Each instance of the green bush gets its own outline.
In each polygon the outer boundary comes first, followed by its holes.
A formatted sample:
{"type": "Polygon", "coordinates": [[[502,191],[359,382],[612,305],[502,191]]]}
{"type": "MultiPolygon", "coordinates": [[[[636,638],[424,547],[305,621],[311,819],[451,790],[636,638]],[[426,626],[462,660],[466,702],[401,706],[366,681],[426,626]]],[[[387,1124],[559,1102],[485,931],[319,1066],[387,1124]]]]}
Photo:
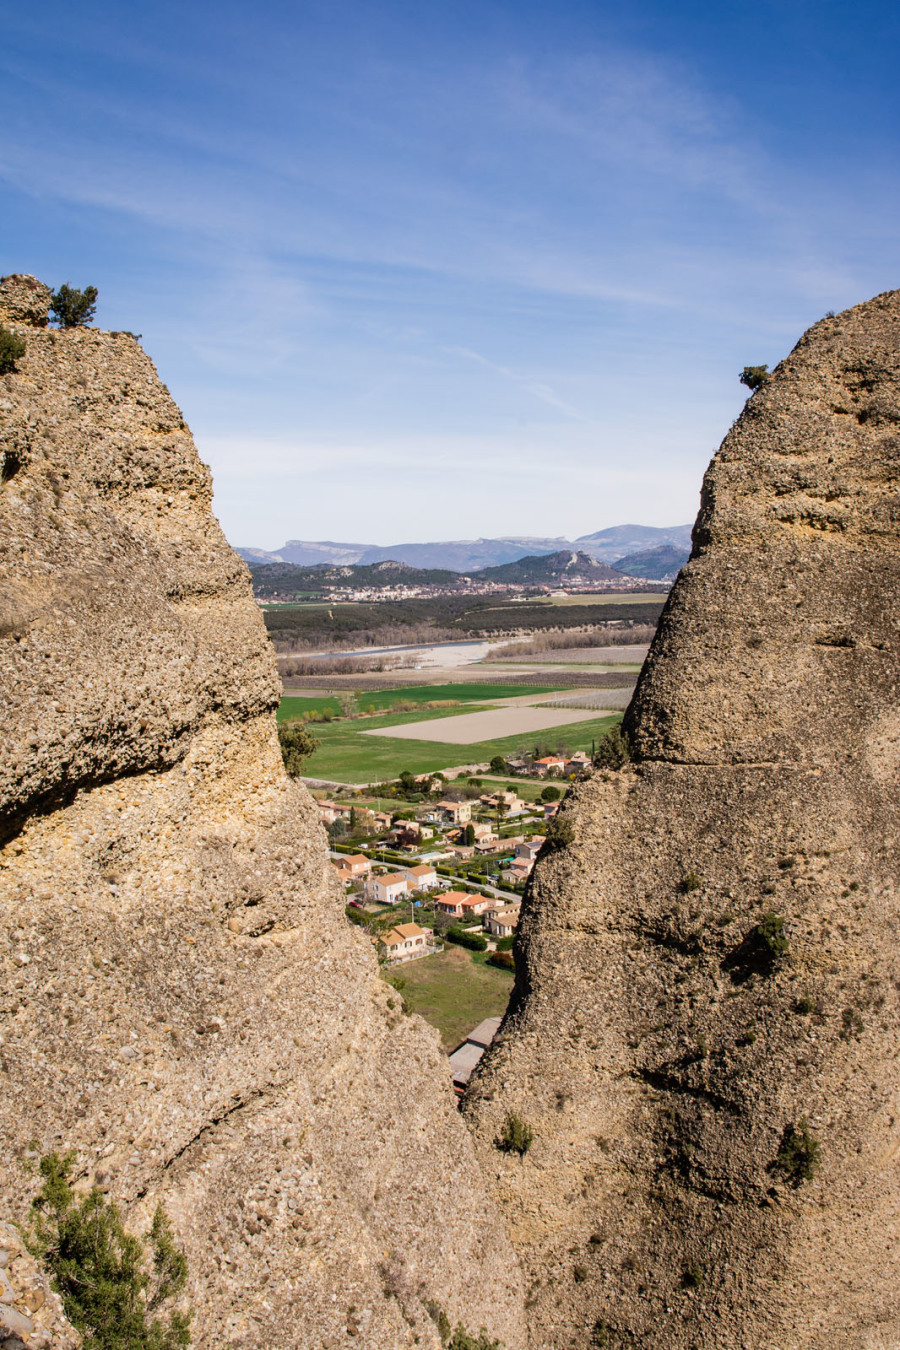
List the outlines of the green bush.
{"type": "Polygon", "coordinates": [[[772,378],[767,365],[745,366],[739,376],[740,382],[754,392],[760,388],[772,378]]]}
{"type": "Polygon", "coordinates": [[[495,943],[497,951],[506,952],[511,951],[513,946],[514,940],[513,936],[497,938],[495,943]]]}
{"type": "Polygon", "coordinates": [[[278,724],[278,737],[285,769],[290,777],[302,775],[304,761],[315,752],[320,743],[302,722],[290,721],[278,724]]]}
{"type": "Polygon", "coordinates": [[[508,951],[494,951],[487,958],[485,964],[504,970],[514,972],[515,970],[515,962],[512,953],[508,951]]]}
{"type": "Polygon", "coordinates": [[[506,760],[501,756],[496,756],[490,760],[490,769],[494,774],[503,775],[509,772],[506,760]]]}
{"type": "Polygon", "coordinates": [[[607,732],[599,742],[593,758],[594,765],[601,768],[617,770],[623,767],[631,758],[631,749],[629,739],[622,729],[621,723],[618,723],[607,732]]]}
{"type": "Polygon", "coordinates": [[[487,947],[487,939],[482,935],[451,927],[447,931],[445,936],[448,941],[474,951],[485,951],[487,947]]]}
{"type": "Polygon", "coordinates": [[[779,959],[787,954],[790,946],[788,938],[784,930],[785,924],[783,916],[773,912],[766,912],[754,931],[759,948],[764,953],[773,961],[779,959]]]}
{"type": "Polygon", "coordinates": [[[86,324],[94,318],[98,294],[97,287],[89,286],[83,291],[71,288],[66,282],[51,297],[50,314],[62,329],[86,324]]]}
{"type": "Polygon", "coordinates": [[[17,361],[25,354],[26,348],[25,342],[11,331],[0,325],[0,375],[15,372],[17,361]]]}
{"type": "Polygon", "coordinates": [[[788,1124],[784,1130],[778,1152],[770,1170],[781,1175],[786,1182],[796,1188],[806,1181],[811,1181],[820,1164],[820,1145],[811,1132],[807,1120],[803,1117],[798,1125],[788,1124]]]}
{"type": "Polygon", "coordinates": [[[573,842],[575,837],[574,830],[570,822],[566,819],[557,815],[550,822],[547,828],[545,836],[546,846],[552,850],[562,849],[573,842]]]}
{"type": "Polygon", "coordinates": [[[33,1202],[29,1248],[43,1262],[63,1300],[66,1316],[84,1336],[84,1350],[179,1350],[190,1345],[190,1313],[161,1309],[185,1287],[188,1263],[177,1245],[163,1207],[157,1206],[149,1234],[144,1240],[126,1232],[117,1207],[95,1187],[84,1197],[77,1197],[70,1182],[75,1156],[51,1153],[39,1161],[44,1184],[33,1202]]]}
{"type": "Polygon", "coordinates": [[[541,799],[546,802],[551,802],[559,800],[562,795],[560,789],[552,786],[546,786],[542,791],[540,795],[541,799]]]}
{"type": "Polygon", "coordinates": [[[501,1350],[500,1341],[490,1339],[486,1329],[482,1328],[479,1336],[474,1336],[465,1330],[462,1325],[458,1325],[447,1345],[447,1350],[501,1350]]]}
{"type": "Polygon", "coordinates": [[[503,1152],[516,1152],[521,1156],[528,1152],[532,1145],[534,1136],[532,1128],[526,1123],[515,1112],[509,1111],[506,1116],[498,1138],[495,1145],[503,1152]]]}

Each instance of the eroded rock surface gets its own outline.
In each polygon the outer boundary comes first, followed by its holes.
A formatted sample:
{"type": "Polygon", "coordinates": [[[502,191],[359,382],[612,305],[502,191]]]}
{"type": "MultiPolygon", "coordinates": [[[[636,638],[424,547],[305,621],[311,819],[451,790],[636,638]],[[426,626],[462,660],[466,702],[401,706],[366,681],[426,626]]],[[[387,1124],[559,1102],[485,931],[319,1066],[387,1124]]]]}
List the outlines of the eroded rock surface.
{"type": "Polygon", "coordinates": [[[12,1225],[0,1221],[0,1349],[5,1350],[80,1350],[82,1338],[65,1319],[60,1298],[53,1290],[49,1280],[27,1250],[20,1234],[12,1225]]]}
{"type": "Polygon", "coordinates": [[[162,1199],[187,1250],[196,1347],[437,1347],[436,1309],[473,1330],[483,1325],[513,1350],[523,1342],[517,1262],[478,1173],[436,1033],[392,1004],[367,939],[347,925],[314,805],[283,773],[273,722],[279,683],[245,567],[228,547],[210,510],[211,485],[181,415],[144,352],[130,336],[85,329],[49,331],[33,310],[27,323],[8,321],[28,345],[15,373],[0,378],[0,576],[0,683],[4,706],[0,772],[0,1200],[7,1216],[23,1219],[35,1186],[22,1164],[28,1151],[76,1150],[84,1183],[98,1182],[124,1206],[129,1224],[142,1233],[162,1199]]]}
{"type": "Polygon", "coordinates": [[[815,324],[750,403],[707,470],[693,553],[670,598],[627,718],[636,762],[576,788],[564,808],[576,840],[539,862],[523,922],[523,965],[517,1005],[472,1089],[469,1109],[530,1286],[532,1347],[639,1347],[649,1350],[882,1350],[900,1343],[900,1102],[897,1073],[900,973],[896,879],[900,868],[900,291],[815,324]],[[534,1127],[535,1143],[524,1156],[499,1154],[492,1144],[510,1108],[534,1127]]]}

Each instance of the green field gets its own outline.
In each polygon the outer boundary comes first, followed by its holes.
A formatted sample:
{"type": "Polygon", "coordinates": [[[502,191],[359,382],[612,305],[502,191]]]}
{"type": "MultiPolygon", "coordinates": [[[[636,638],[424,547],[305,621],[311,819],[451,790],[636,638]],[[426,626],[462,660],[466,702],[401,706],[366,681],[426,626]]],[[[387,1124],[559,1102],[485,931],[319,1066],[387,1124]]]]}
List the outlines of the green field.
{"type": "Polygon", "coordinates": [[[505,1013],[513,983],[512,974],[486,965],[464,949],[449,944],[443,953],[403,964],[394,974],[406,982],[401,994],[409,1007],[438,1029],[444,1048],[448,1053],[457,1047],[483,1019],[505,1013]]]}
{"type": "MultiPolygon", "coordinates": [[[[352,784],[385,781],[397,778],[402,771],[423,774],[470,763],[486,762],[496,755],[513,753],[534,743],[535,735],[520,734],[480,743],[456,745],[420,740],[401,740],[363,735],[364,731],[457,715],[459,709],[419,709],[376,717],[316,724],[311,728],[320,742],[320,748],[304,764],[304,775],[352,784]]],[[[554,728],[538,736],[542,743],[563,743],[573,750],[586,750],[621,718],[616,714],[554,728]]],[[[469,704],[465,711],[481,711],[480,704],[469,704]]],[[[292,715],[279,712],[281,718],[292,715]]]]}
{"type": "MultiPolygon", "coordinates": [[[[514,684],[470,683],[420,685],[360,692],[358,698],[360,708],[388,709],[398,703],[425,703],[435,701],[454,700],[462,702],[502,699],[556,692],[560,687],[552,683],[545,686],[526,686],[514,684]]],[[[301,716],[303,712],[330,710],[335,713],[339,712],[339,702],[336,695],[315,695],[310,697],[286,695],[282,700],[277,719],[283,721],[301,716]]],[[[327,677],[323,677],[323,684],[328,684],[327,677]]]]}

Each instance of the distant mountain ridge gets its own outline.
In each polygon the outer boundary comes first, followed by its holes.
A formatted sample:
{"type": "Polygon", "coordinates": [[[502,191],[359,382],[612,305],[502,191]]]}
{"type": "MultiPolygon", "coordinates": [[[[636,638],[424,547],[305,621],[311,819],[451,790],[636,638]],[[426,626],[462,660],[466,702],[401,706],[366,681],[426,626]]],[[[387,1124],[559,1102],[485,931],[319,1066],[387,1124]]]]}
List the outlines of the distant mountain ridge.
{"type": "Polygon", "coordinates": [[[240,547],[235,551],[250,564],[289,563],[300,566],[331,565],[368,565],[389,560],[401,562],[419,569],[441,568],[466,573],[516,562],[523,558],[571,550],[584,553],[601,562],[612,563],[631,555],[668,545],[686,555],[690,550],[691,526],[657,527],[627,524],[609,527],[576,539],[511,536],[486,539],[399,544],[387,547],[331,541],[289,540],[277,553],[250,547],[240,547]]]}
{"type": "Polygon", "coordinates": [[[364,593],[408,592],[411,587],[443,595],[484,594],[490,584],[505,588],[582,588],[595,586],[599,589],[629,589],[629,583],[668,581],[673,556],[677,561],[676,572],[687,555],[664,545],[636,556],[645,560],[645,570],[626,573],[579,551],[562,550],[552,554],[529,555],[512,563],[461,573],[446,569],[418,569],[392,559],[372,564],[315,564],[307,567],[289,563],[251,563],[254,593],[258,599],[294,600],[341,593],[356,593],[354,599],[372,598],[364,593]]]}

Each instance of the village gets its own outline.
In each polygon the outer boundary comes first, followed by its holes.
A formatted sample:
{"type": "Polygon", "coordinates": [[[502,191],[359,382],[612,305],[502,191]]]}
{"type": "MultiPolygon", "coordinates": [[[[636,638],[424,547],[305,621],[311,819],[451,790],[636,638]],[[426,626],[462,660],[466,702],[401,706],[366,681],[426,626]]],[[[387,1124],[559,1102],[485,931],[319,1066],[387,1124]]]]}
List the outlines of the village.
{"type": "MultiPolygon", "coordinates": [[[[513,941],[518,928],[523,894],[566,787],[590,771],[590,756],[582,751],[523,759],[498,757],[481,772],[462,771],[455,777],[403,774],[396,782],[381,784],[374,797],[367,788],[315,792],[321,819],[329,834],[331,863],[346,895],[348,917],[368,933],[386,977],[402,988],[394,973],[411,963],[440,955],[450,943],[476,953],[490,966],[514,973],[513,941]],[[495,782],[486,772],[513,777],[513,782],[495,782]]],[[[455,1090],[461,1094],[471,1073],[500,1024],[500,1018],[485,1019],[450,1055],[455,1090]]]]}

